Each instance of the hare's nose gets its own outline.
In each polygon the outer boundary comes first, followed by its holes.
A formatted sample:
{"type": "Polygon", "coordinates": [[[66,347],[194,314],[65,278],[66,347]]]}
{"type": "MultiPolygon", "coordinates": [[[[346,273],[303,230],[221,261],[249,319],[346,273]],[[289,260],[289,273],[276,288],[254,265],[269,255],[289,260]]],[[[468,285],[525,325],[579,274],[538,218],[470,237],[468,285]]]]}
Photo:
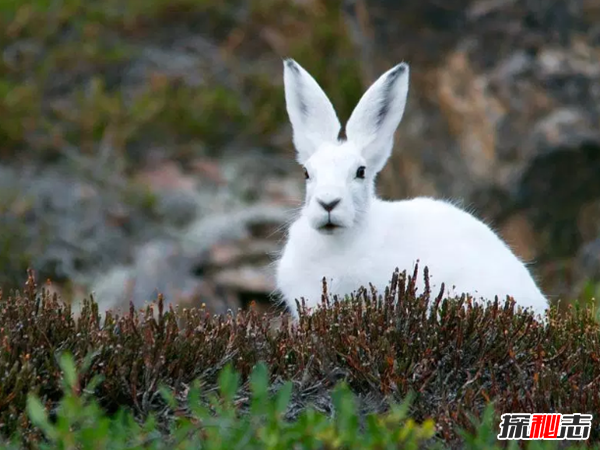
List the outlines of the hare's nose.
{"type": "Polygon", "coordinates": [[[328,212],[330,212],[340,203],[341,199],[339,198],[329,202],[325,202],[321,200],[317,199],[318,203],[328,212]]]}

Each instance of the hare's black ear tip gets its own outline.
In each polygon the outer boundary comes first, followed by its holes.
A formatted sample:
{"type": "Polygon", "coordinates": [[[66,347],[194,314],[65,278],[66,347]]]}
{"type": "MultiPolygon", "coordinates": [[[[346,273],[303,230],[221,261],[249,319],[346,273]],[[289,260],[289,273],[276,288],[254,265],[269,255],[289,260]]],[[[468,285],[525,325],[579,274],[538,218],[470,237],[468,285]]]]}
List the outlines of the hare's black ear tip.
{"type": "Polygon", "coordinates": [[[394,71],[396,75],[402,75],[408,72],[409,70],[409,65],[405,62],[401,62],[393,68],[393,73],[394,71]]]}
{"type": "Polygon", "coordinates": [[[300,68],[298,64],[294,59],[290,58],[286,58],[283,60],[284,64],[284,70],[288,71],[295,76],[299,76],[301,72],[300,68]]]}
{"type": "Polygon", "coordinates": [[[295,60],[291,58],[287,57],[285,57],[284,59],[283,57],[283,62],[284,66],[289,67],[287,68],[293,69],[297,67],[297,64],[295,60]]]}

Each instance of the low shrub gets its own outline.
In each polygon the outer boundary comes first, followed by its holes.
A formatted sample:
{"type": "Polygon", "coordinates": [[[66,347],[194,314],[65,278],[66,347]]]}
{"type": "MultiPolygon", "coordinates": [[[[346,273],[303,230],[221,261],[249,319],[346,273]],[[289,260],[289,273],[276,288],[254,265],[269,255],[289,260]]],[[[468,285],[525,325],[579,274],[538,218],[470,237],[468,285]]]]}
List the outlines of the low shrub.
{"type": "MultiPolygon", "coordinates": [[[[248,449],[339,448],[414,448],[421,442],[426,442],[434,435],[435,429],[431,419],[420,426],[406,416],[408,403],[393,406],[389,412],[380,416],[371,415],[366,418],[363,428],[359,427],[359,419],[352,394],[346,386],[340,385],[333,393],[332,398],[337,413],[334,419],[310,409],[303,411],[294,422],[286,421],[285,417],[292,391],[292,383],[286,382],[275,395],[269,395],[268,368],[262,363],[256,366],[249,380],[251,397],[242,400],[248,404],[250,414],[239,415],[236,397],[239,386],[239,375],[226,366],[218,378],[219,391],[210,396],[207,405],[203,404],[199,387],[195,384],[188,389],[185,414],[175,415],[166,432],[159,429],[157,417],[151,413],[143,423],[138,423],[128,411],[121,410],[110,419],[89,393],[101,380],[96,378],[85,388],[79,385],[75,364],[69,353],[60,357],[64,394],[55,411],[55,420],[51,419],[42,402],[35,396],[28,396],[27,409],[33,423],[43,432],[45,439],[38,448],[80,448],[101,449],[147,448],[158,449],[216,449],[241,448],[248,449]]],[[[175,410],[179,403],[171,391],[161,387],[162,400],[175,410]]],[[[12,445],[16,447],[19,443],[15,440],[12,445]]]]}
{"type": "MultiPolygon", "coordinates": [[[[165,309],[162,297],[156,304],[121,316],[109,312],[102,318],[93,299],[86,300],[79,317],[75,318],[69,306],[39,287],[31,271],[24,291],[0,296],[0,432],[6,439],[19,430],[22,441],[31,443],[40,440],[39,429],[32,427],[26,408],[28,394],[35,394],[46,409],[56,416],[63,394],[58,356],[66,351],[87,368],[77,379],[82,387],[100,375],[101,381],[93,385],[93,393],[99,407],[109,416],[126,407],[138,421],[156,420],[158,428],[167,434],[175,419],[188,410],[184,406],[194,381],[207,398],[218,390],[218,374],[228,364],[240,375],[241,386],[235,401],[242,414],[252,410],[248,394],[252,386],[250,375],[259,362],[267,366],[270,389],[277,391],[288,380],[292,387],[286,418],[291,421],[306,420],[308,407],[327,416],[335,412],[334,387],[342,380],[355,395],[361,423],[368,423],[368,413],[383,413],[413,392],[410,415],[417,423],[435,420],[435,438],[453,447],[466,441],[460,430],[474,436],[485,407],[493,405],[495,413],[522,412],[594,413],[600,409],[599,327],[592,311],[575,308],[563,318],[550,309],[546,322],[539,322],[528,312],[518,310],[511,299],[482,306],[473,304],[468,297],[448,299],[415,290],[418,267],[412,275],[396,272],[388,289],[381,295],[367,289],[343,302],[324,295],[323,305],[309,315],[303,310],[296,325],[282,314],[279,325],[271,326],[272,316],[251,311],[214,317],[205,309],[165,309]],[[165,389],[172,392],[173,403],[164,400],[165,389]]],[[[598,438],[600,427],[594,420],[590,441],[598,438]]]]}

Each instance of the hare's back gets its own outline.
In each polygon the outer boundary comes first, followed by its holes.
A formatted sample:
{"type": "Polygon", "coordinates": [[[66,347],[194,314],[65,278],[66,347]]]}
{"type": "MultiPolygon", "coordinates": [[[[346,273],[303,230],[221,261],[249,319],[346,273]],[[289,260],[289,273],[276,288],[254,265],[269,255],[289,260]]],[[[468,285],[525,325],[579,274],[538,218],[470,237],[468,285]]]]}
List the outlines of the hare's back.
{"type": "Polygon", "coordinates": [[[394,202],[378,202],[375,214],[383,219],[378,223],[391,232],[400,235],[405,234],[407,239],[416,240],[421,248],[427,241],[432,240],[437,243],[441,240],[451,242],[455,245],[471,247],[471,243],[476,242],[480,243],[485,242],[500,244],[500,248],[506,248],[506,246],[492,230],[481,220],[462,209],[446,201],[425,197],[418,197],[413,199],[394,202]]]}
{"type": "Polygon", "coordinates": [[[534,306],[536,310],[545,304],[545,300],[527,268],[497,234],[482,221],[465,211],[447,202],[430,198],[416,198],[411,200],[379,204],[382,228],[378,234],[382,236],[381,247],[389,249],[390,260],[395,262],[400,258],[396,255],[401,255],[405,265],[409,266],[412,261],[419,260],[421,267],[428,266],[433,279],[455,287],[456,292],[477,292],[484,297],[492,298],[496,295],[514,295],[519,303],[519,296],[527,306],[534,306]]]}

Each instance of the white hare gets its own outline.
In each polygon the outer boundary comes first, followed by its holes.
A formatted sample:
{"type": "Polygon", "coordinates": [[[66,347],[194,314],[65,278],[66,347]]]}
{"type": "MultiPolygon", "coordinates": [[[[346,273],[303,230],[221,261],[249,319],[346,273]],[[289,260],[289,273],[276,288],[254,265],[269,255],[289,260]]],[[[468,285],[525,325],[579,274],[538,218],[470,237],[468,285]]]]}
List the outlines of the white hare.
{"type": "MultiPolygon", "coordinates": [[[[367,90],[352,113],[345,129],[346,138],[340,138],[340,124],[331,102],[312,76],[291,58],[284,61],[285,96],[298,162],[305,168],[306,186],[305,203],[299,216],[288,230],[287,241],[277,265],[276,274],[277,288],[293,314],[297,315],[295,300],[305,299],[310,308],[321,302],[322,278],[326,277],[329,293],[343,297],[370,283],[381,293],[388,284],[395,268],[411,273],[417,260],[421,268],[429,267],[431,290],[437,294],[443,281],[448,295],[470,294],[475,299],[493,300],[497,294],[501,300],[507,295],[513,296],[517,304],[540,314],[548,307],[547,302],[526,267],[488,226],[468,213],[447,202],[430,198],[418,198],[402,201],[384,201],[375,197],[374,180],[391,154],[394,134],[404,112],[408,89],[409,68],[406,63],[400,63],[385,73],[367,90]]],[[[421,276],[417,286],[420,293],[424,285],[421,276]]]]}

